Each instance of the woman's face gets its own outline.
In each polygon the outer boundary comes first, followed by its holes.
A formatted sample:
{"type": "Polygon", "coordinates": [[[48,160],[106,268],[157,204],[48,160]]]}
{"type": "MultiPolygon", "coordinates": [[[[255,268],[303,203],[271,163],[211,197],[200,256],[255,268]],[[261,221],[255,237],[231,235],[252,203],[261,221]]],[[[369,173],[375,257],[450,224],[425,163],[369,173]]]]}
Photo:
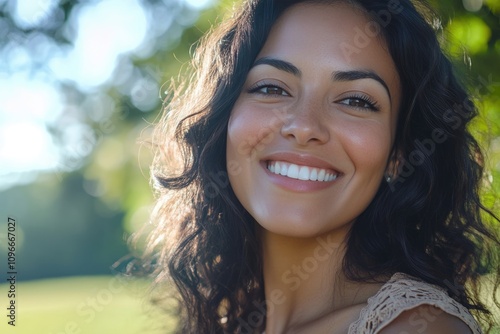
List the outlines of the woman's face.
{"type": "Polygon", "coordinates": [[[227,164],[231,186],[241,203],[264,229],[277,234],[299,237],[311,237],[336,230],[345,232],[372,200],[383,179],[394,138],[397,114],[400,98],[400,85],[397,71],[381,35],[376,33],[377,25],[358,10],[344,3],[332,5],[319,4],[295,5],[285,12],[276,23],[248,75],[243,89],[231,113],[227,137],[227,164]]]}

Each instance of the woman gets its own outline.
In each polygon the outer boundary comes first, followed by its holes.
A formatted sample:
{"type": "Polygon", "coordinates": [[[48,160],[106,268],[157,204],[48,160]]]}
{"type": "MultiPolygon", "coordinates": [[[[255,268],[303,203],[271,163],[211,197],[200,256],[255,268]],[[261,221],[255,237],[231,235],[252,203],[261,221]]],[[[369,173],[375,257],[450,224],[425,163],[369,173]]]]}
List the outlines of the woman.
{"type": "Polygon", "coordinates": [[[235,15],[204,39],[194,61],[196,73],[185,90],[173,96],[157,129],[157,152],[154,173],[160,193],[154,217],[156,227],[150,237],[149,255],[155,255],[157,282],[166,282],[170,275],[179,293],[180,333],[480,333],[478,320],[491,325],[486,307],[480,300],[478,290],[479,273],[487,268],[498,271],[493,249],[499,245],[497,237],[487,228],[489,220],[499,220],[481,204],[478,192],[483,174],[481,151],[466,126],[477,113],[472,101],[454,76],[450,63],[441,51],[433,29],[409,1],[248,0],[235,15]]]}

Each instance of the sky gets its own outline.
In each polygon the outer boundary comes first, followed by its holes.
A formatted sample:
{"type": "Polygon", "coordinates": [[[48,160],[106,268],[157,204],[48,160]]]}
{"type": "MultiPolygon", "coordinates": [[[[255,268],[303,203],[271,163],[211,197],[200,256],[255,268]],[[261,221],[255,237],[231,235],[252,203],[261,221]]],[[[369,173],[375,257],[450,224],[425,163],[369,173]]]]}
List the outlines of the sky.
{"type": "MultiPolygon", "coordinates": [[[[29,182],[33,180],[37,171],[54,171],[69,168],[62,165],[63,148],[55,143],[48,129],[65,115],[76,115],[82,111],[80,106],[69,103],[60,89],[61,82],[72,82],[83,94],[88,94],[90,102],[98,100],[98,104],[113,107],[111,98],[98,93],[111,81],[122,80],[127,67],[122,61],[124,56],[132,54],[137,58],[145,58],[155,51],[153,36],[166,32],[174,16],[161,12],[167,10],[169,1],[183,1],[196,12],[213,4],[215,0],[164,0],[165,4],[154,8],[143,5],[139,0],[99,0],[80,2],[72,11],[64,29],[64,36],[72,41],[72,45],[62,48],[50,39],[41,34],[34,34],[22,41],[10,40],[0,50],[0,190],[21,182],[29,182]]],[[[59,0],[22,0],[7,2],[11,15],[17,25],[26,28],[38,27],[48,23],[47,17],[53,20],[58,18],[59,0]]],[[[77,142],[89,132],[88,128],[76,119],[69,123],[67,128],[61,129],[67,147],[72,141],[77,142]]],[[[91,149],[78,151],[77,157],[82,158],[91,153],[91,149]]],[[[103,117],[107,110],[97,110],[91,117],[103,117]]],[[[0,31],[6,27],[0,20],[0,31]]]]}

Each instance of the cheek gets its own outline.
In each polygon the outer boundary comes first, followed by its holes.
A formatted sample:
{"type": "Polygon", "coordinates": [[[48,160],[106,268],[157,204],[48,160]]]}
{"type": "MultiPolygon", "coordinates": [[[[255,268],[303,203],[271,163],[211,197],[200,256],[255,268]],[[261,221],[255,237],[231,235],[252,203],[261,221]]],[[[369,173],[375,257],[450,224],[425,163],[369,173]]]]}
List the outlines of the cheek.
{"type": "Polygon", "coordinates": [[[346,152],[349,156],[357,171],[363,170],[372,172],[375,174],[380,174],[384,172],[392,144],[391,139],[391,130],[386,123],[373,122],[372,124],[359,124],[343,125],[341,139],[346,152]]]}
{"type": "Polygon", "coordinates": [[[265,147],[273,141],[279,133],[281,126],[280,119],[274,115],[271,111],[261,111],[255,110],[249,106],[236,104],[229,119],[227,136],[228,148],[228,159],[238,160],[244,157],[252,159],[258,153],[265,149],[265,147]]]}

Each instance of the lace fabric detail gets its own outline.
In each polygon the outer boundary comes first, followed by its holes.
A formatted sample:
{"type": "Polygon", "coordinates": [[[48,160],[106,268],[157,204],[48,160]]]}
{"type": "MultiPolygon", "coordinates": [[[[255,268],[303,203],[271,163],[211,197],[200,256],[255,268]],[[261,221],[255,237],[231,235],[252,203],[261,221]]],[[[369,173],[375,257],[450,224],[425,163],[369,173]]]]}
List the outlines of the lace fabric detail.
{"type": "MultiPolygon", "coordinates": [[[[376,294],[368,299],[367,304],[362,310],[358,319],[349,326],[348,334],[376,334],[391,322],[397,318],[401,313],[422,305],[432,305],[451,315],[456,316],[469,326],[473,334],[481,334],[482,331],[478,324],[466,308],[455,300],[448,296],[447,292],[440,287],[429,284],[414,277],[401,273],[396,273],[382,287],[376,294]]],[[[419,319],[425,319],[422,315],[419,319]]]]}

